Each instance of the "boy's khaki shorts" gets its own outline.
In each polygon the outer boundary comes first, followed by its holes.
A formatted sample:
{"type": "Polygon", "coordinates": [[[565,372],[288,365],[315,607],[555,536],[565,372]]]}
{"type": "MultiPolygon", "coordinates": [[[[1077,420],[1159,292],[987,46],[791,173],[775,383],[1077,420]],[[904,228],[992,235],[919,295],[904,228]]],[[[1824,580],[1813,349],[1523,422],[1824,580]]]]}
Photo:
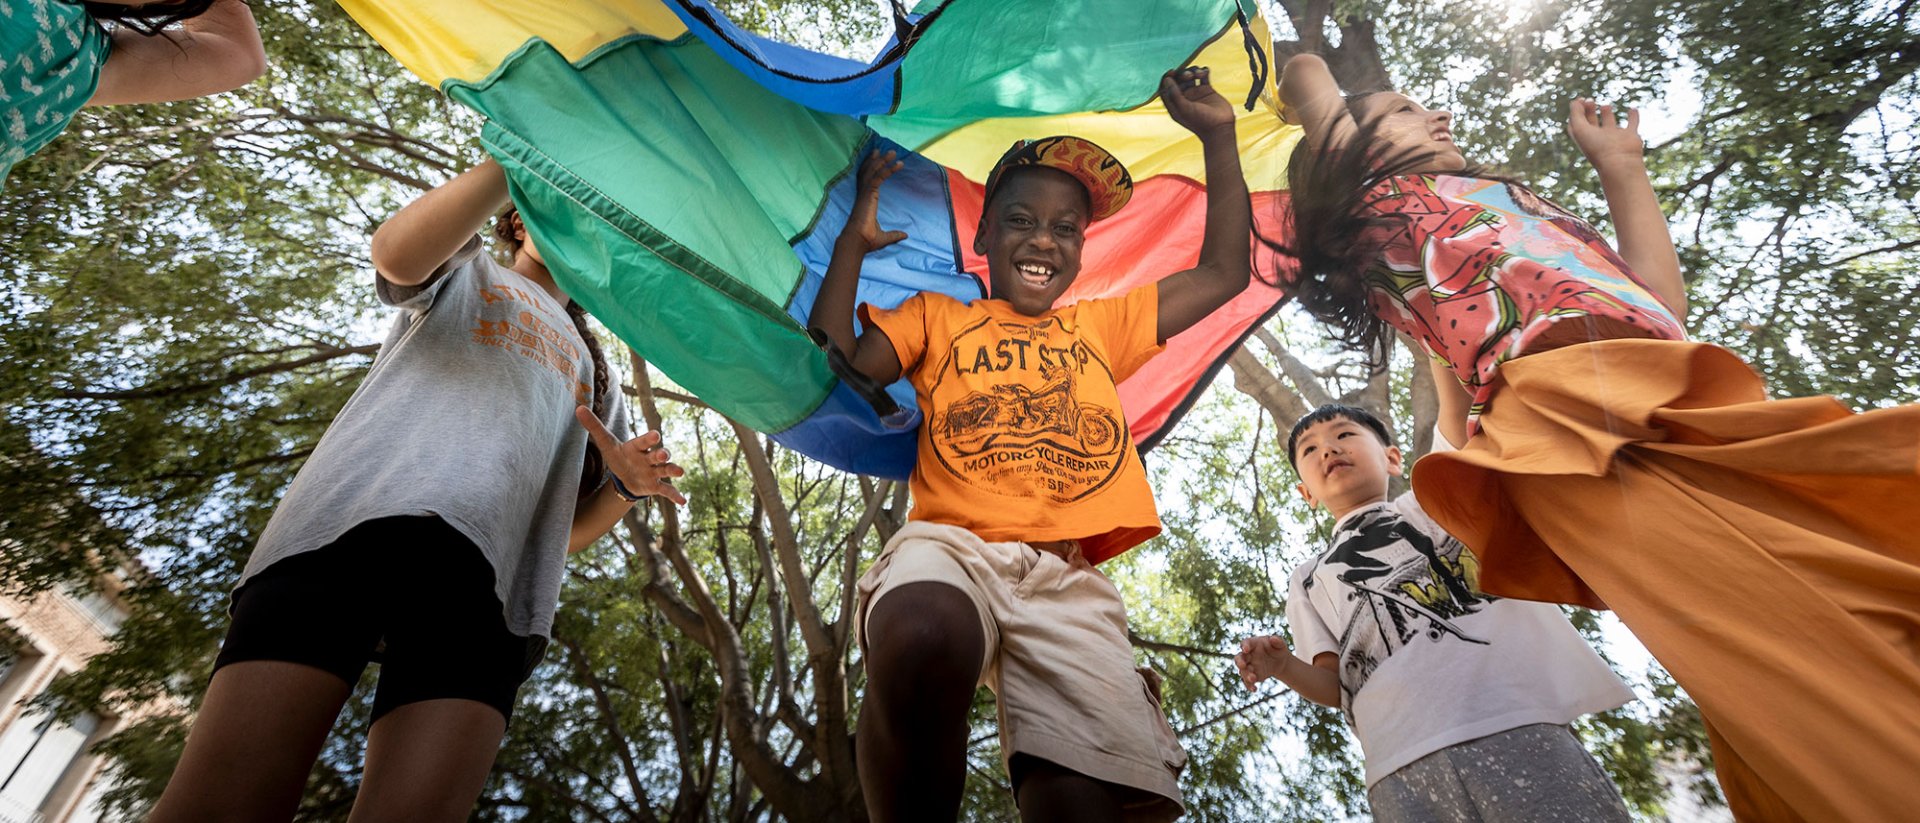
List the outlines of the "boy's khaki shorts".
{"type": "Polygon", "coordinates": [[[981,680],[997,697],[1003,759],[1018,753],[1037,757],[1093,778],[1141,790],[1140,801],[1129,804],[1128,820],[1167,821],[1183,813],[1177,777],[1187,758],[1141,671],[1135,669],[1122,597],[1110,581],[1075,552],[1071,561],[1020,542],[988,543],[960,527],[914,521],[897,533],[859,582],[857,624],[863,644],[873,604],[895,588],[917,582],[940,582],[962,590],[976,606],[986,644],[981,680]]]}

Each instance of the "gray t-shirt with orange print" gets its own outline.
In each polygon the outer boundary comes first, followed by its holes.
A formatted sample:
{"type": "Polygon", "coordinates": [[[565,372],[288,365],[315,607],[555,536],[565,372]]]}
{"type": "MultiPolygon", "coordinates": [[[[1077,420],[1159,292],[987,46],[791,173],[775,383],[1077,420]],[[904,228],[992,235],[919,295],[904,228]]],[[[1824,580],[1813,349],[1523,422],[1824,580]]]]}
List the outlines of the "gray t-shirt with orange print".
{"type": "MultiPolygon", "coordinates": [[[[476,236],[419,287],[398,287],[375,276],[381,302],[402,309],[365,379],[332,422],[276,509],[242,575],[241,584],[279,560],[327,546],[360,522],[403,515],[438,515],[473,541],[491,564],[507,627],[516,634],[549,636],[563,578],[567,546],[588,437],[572,411],[593,393],[593,361],[562,303],[528,280],[485,255],[476,236]]],[[[627,437],[625,402],[616,395],[603,417],[615,437],[627,437]]]]}

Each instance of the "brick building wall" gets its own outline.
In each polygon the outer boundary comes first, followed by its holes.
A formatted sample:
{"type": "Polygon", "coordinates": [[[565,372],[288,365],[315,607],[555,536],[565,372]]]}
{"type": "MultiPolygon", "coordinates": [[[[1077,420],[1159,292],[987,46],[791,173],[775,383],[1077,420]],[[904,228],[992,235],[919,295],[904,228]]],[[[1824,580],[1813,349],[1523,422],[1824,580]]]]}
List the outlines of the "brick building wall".
{"type": "Polygon", "coordinates": [[[119,729],[126,719],[85,715],[61,721],[27,704],[58,676],[78,669],[91,657],[105,650],[126,611],[118,598],[119,582],[103,579],[90,589],[57,589],[24,598],[0,592],[0,823],[92,823],[100,818],[93,802],[104,774],[104,758],[91,754],[91,746],[119,729]]]}

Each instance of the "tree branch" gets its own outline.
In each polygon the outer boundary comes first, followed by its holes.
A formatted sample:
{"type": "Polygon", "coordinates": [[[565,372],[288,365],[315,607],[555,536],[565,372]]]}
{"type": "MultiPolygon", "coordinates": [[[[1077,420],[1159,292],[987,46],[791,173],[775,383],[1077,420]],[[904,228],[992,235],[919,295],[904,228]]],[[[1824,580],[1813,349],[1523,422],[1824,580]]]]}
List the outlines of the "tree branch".
{"type": "Polygon", "coordinates": [[[1332,396],[1309,367],[1295,356],[1271,330],[1261,327],[1256,330],[1256,335],[1263,345],[1278,361],[1283,372],[1299,394],[1311,408],[1316,408],[1333,402],[1332,396]]]}
{"type": "MultiPolygon", "coordinates": [[[[720,677],[720,711],[725,731],[735,757],[754,784],[768,796],[774,808],[789,819],[821,819],[829,816],[823,798],[785,764],[767,742],[763,717],[755,710],[747,681],[751,674],[738,632],[720,610],[702,576],[686,556],[680,545],[678,515],[674,507],[662,506],[661,511],[667,538],[659,545],[707,625],[710,644],[704,644],[718,666],[720,677]]],[[[659,430],[663,421],[652,393],[645,361],[635,352],[628,350],[644,418],[653,430],[659,430]]]]}
{"type": "MultiPolygon", "coordinates": [[[[781,494],[767,453],[754,430],[729,419],[752,477],[756,494],[765,506],[765,515],[780,573],[786,585],[787,598],[808,650],[808,668],[814,673],[814,701],[817,714],[813,747],[819,758],[822,776],[827,784],[858,792],[857,771],[850,742],[844,732],[848,715],[844,650],[821,616],[800,553],[792,516],[781,494]]],[[[849,798],[832,798],[827,801],[837,807],[851,800],[857,803],[857,796],[849,798]]]]}
{"type": "Polygon", "coordinates": [[[53,395],[62,399],[82,399],[118,401],[182,396],[203,392],[238,383],[256,377],[295,370],[307,366],[343,357],[374,354],[379,350],[379,343],[359,346],[324,348],[309,356],[258,367],[233,371],[219,377],[186,384],[168,385],[151,383],[137,388],[113,390],[75,389],[55,389],[53,395]]]}
{"type": "Polygon", "coordinates": [[[855,626],[855,601],[857,590],[857,576],[862,545],[867,530],[875,524],[894,485],[893,481],[883,480],[869,490],[867,478],[863,477],[859,481],[863,492],[867,492],[866,508],[846,544],[841,579],[840,606],[833,634],[833,642],[843,655],[855,626]]]}
{"type": "Polygon", "coordinates": [[[1892,52],[1895,58],[1885,65],[1878,66],[1875,78],[1856,91],[1853,100],[1844,107],[1807,118],[1808,125],[1843,133],[1860,115],[1879,105],[1885,92],[1920,69],[1920,42],[1910,41],[1880,49],[1892,52]]]}
{"type": "Polygon", "coordinates": [[[266,455],[222,466],[220,471],[214,472],[180,470],[139,477],[140,482],[149,482],[167,480],[194,480],[227,475],[236,473],[260,466],[293,462],[306,459],[313,451],[313,447],[309,446],[289,452],[266,455]]]}
{"type": "MultiPolygon", "coordinates": [[[[704,410],[712,410],[711,406],[693,396],[655,387],[650,389],[656,398],[665,399],[704,410]]],[[[622,385],[622,391],[631,398],[637,396],[637,390],[631,386],[622,385]]]]}
{"type": "Polygon", "coordinates": [[[1235,655],[1231,653],[1151,640],[1140,636],[1129,628],[1127,638],[1133,647],[1151,651],[1208,657],[1231,660],[1235,655]]]}
{"type": "Polygon", "coordinates": [[[589,814],[595,819],[608,823],[617,823],[605,813],[583,801],[574,788],[558,784],[543,777],[518,769],[508,767],[503,770],[505,774],[517,780],[544,789],[547,796],[567,803],[572,806],[589,814]]]}
{"type": "Polygon", "coordinates": [[[1197,732],[1271,702],[1288,692],[1284,691],[1274,691],[1248,703],[1227,711],[1208,719],[1177,730],[1179,736],[1184,737],[1197,732]]]}
{"type": "Polygon", "coordinates": [[[583,649],[569,638],[555,633],[553,639],[561,643],[568,652],[567,656],[578,677],[587,685],[606,729],[613,739],[609,742],[615,750],[633,796],[640,801],[637,813],[638,819],[658,822],[650,806],[646,801],[646,788],[632,757],[631,744],[618,718],[617,711],[600,679],[591,666],[583,649]]]}
{"type": "Polygon", "coordinates": [[[811,587],[800,554],[791,514],[783,499],[767,453],[760,443],[758,433],[729,418],[752,477],[757,497],[762,501],[778,561],[802,635],[811,656],[831,654],[833,645],[832,638],[812,596],[811,587]]]}
{"type": "Polygon", "coordinates": [[[1920,238],[1864,251],[1826,263],[1826,267],[1830,269],[1837,269],[1846,264],[1865,257],[1895,252],[1920,247],[1920,238]]]}
{"type": "Polygon", "coordinates": [[[1414,357],[1414,365],[1410,374],[1410,410],[1412,417],[1412,450],[1407,456],[1409,461],[1416,460],[1434,448],[1434,430],[1439,412],[1439,390],[1434,381],[1432,370],[1424,361],[1422,349],[1409,341],[1403,340],[1414,357]]]}
{"type": "Polygon", "coordinates": [[[1235,349],[1228,362],[1234,373],[1236,388],[1256,401],[1274,420],[1277,427],[1284,430],[1311,410],[1297,393],[1292,391],[1248,350],[1243,346],[1235,349]]]}
{"type": "MultiPolygon", "coordinates": [[[[787,642],[789,631],[786,621],[787,610],[779,574],[768,573],[768,601],[769,637],[773,659],[773,683],[776,710],[793,725],[793,721],[800,720],[798,710],[794,706],[794,682],[797,676],[792,669],[787,642]]],[[[754,516],[750,530],[751,540],[762,567],[771,571],[777,567],[765,530],[759,527],[764,508],[756,498],[754,516]]],[[[796,732],[804,734],[805,729],[795,728],[796,732]]]]}

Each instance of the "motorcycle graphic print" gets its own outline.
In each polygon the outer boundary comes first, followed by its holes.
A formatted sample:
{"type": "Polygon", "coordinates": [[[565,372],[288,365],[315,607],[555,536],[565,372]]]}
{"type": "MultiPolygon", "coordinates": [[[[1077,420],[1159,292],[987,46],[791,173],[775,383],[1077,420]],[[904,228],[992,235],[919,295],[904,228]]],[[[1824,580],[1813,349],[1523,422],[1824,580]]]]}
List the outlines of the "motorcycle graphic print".
{"type": "Polygon", "coordinates": [[[928,435],[941,468],[975,488],[998,493],[1020,488],[1062,504],[1079,500],[1103,488],[1124,467],[1130,438],[1118,409],[1085,401],[1088,389],[1106,383],[1105,396],[1113,397],[1111,370],[1100,354],[1063,327],[1058,316],[1052,316],[1029,323],[989,318],[964,329],[951,339],[929,394],[937,402],[953,397],[930,415],[928,435]]]}

